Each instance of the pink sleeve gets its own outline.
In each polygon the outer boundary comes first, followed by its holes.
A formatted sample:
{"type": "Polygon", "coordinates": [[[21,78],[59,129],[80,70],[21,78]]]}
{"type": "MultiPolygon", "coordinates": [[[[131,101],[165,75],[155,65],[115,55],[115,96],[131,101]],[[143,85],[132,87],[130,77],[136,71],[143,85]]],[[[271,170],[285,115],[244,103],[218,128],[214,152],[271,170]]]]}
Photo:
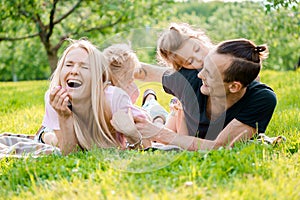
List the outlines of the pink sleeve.
{"type": "Polygon", "coordinates": [[[127,94],[130,94],[132,95],[129,95],[132,103],[134,104],[134,102],[135,104],[140,94],[140,90],[139,89],[135,83],[136,82],[133,82],[129,85],[131,85],[130,90],[131,88],[131,92],[129,93],[127,91],[127,94]]]}
{"type": "Polygon", "coordinates": [[[49,89],[45,94],[44,100],[45,102],[45,112],[42,124],[42,126],[49,128],[51,128],[53,130],[60,130],[59,122],[58,118],[58,114],[57,113],[50,104],[49,94],[50,95],[49,89]]]}
{"type": "Polygon", "coordinates": [[[121,89],[116,87],[113,93],[112,98],[112,114],[119,110],[123,110],[127,112],[128,110],[128,108],[130,108],[134,117],[144,117],[144,118],[148,117],[148,114],[143,109],[136,106],[132,104],[131,100],[129,96],[126,92],[121,89]]]}

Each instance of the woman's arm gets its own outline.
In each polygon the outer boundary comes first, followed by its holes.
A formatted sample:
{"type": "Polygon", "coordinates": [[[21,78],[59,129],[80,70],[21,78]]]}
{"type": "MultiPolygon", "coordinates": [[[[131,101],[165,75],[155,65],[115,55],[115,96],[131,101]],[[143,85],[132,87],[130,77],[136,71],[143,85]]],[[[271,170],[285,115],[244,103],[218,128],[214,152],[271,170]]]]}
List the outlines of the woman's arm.
{"type": "Polygon", "coordinates": [[[58,86],[51,91],[50,96],[50,103],[51,105],[55,110],[58,114],[60,129],[59,131],[55,131],[58,141],[58,146],[61,150],[64,155],[66,155],[70,153],[76,149],[78,144],[73,124],[73,114],[67,105],[69,100],[68,94],[66,90],[58,86]]]}

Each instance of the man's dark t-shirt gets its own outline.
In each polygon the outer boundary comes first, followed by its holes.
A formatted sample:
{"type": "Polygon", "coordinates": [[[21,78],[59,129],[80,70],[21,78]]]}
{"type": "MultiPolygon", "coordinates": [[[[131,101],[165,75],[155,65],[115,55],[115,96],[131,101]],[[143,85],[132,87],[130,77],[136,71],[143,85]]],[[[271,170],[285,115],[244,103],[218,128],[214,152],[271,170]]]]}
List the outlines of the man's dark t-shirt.
{"type": "Polygon", "coordinates": [[[182,104],[189,133],[189,135],[207,139],[215,139],[224,127],[234,119],[239,121],[254,128],[257,128],[259,133],[264,133],[274,111],[277,102],[276,100],[276,96],[272,89],[264,84],[254,81],[247,86],[246,92],[242,98],[232,106],[217,119],[214,121],[210,121],[206,114],[207,96],[202,94],[199,89],[202,85],[202,81],[197,75],[199,71],[195,69],[186,69],[182,68],[177,72],[172,72],[168,71],[164,73],[162,80],[163,87],[166,93],[176,96],[180,100],[182,104]]]}

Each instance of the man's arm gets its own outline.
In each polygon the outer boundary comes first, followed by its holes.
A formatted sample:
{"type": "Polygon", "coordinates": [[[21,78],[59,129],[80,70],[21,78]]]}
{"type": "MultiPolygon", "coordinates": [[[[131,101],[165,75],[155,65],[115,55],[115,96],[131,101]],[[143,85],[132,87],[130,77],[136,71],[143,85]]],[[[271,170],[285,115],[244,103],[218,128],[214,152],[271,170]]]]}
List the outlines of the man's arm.
{"type": "Polygon", "coordinates": [[[215,140],[216,142],[216,146],[220,147],[221,146],[227,146],[225,145],[230,144],[234,141],[235,142],[238,140],[247,140],[251,138],[252,138],[253,135],[257,133],[257,130],[254,128],[241,122],[236,119],[234,119],[223,129],[215,140]]]}
{"type": "MultiPolygon", "coordinates": [[[[189,136],[176,133],[169,129],[164,127],[160,127],[156,125],[147,119],[138,117],[134,118],[137,130],[141,132],[142,138],[152,139],[151,140],[166,144],[175,145],[190,151],[205,150],[217,149],[222,146],[233,146],[234,142],[244,139],[248,139],[252,137],[255,132],[256,134],[256,129],[247,125],[242,123],[235,119],[230,122],[220,133],[218,137],[214,140],[209,140],[198,138],[193,136],[189,136]]],[[[124,132],[124,126],[118,126],[119,123],[128,124],[129,117],[123,117],[129,114],[124,113],[122,116],[121,113],[125,111],[120,111],[120,113],[115,113],[112,120],[112,124],[114,128],[120,132],[124,132]]]]}
{"type": "Polygon", "coordinates": [[[134,74],[135,79],[136,79],[147,82],[162,82],[162,77],[165,71],[172,68],[167,67],[163,67],[149,64],[141,62],[141,68],[137,68],[134,74]]]}
{"type": "Polygon", "coordinates": [[[218,137],[214,140],[209,140],[198,138],[192,136],[188,136],[176,133],[170,129],[158,127],[149,121],[145,119],[135,119],[136,124],[137,128],[145,138],[152,138],[150,139],[161,143],[175,145],[190,151],[205,150],[217,149],[222,146],[233,146],[234,142],[240,141],[241,140],[250,139],[256,131],[256,129],[247,125],[242,123],[235,119],[230,122],[220,133],[218,137]]]}

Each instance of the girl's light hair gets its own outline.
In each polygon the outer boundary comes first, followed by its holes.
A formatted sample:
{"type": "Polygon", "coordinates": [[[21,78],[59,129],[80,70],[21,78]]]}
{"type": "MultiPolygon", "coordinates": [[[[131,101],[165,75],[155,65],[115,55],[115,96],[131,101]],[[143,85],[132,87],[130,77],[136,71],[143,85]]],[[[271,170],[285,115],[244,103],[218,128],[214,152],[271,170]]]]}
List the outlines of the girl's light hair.
{"type": "Polygon", "coordinates": [[[74,127],[76,136],[81,147],[88,150],[95,146],[105,148],[109,147],[122,146],[122,141],[117,140],[116,132],[110,124],[111,114],[110,106],[109,105],[105,98],[104,91],[105,87],[110,83],[110,79],[107,67],[108,66],[107,61],[104,55],[92,44],[89,41],[81,39],[79,40],[74,40],[68,39],[71,43],[66,49],[63,54],[59,61],[56,69],[51,79],[50,89],[56,86],[61,85],[60,74],[64,65],[66,56],[73,49],[78,48],[82,48],[88,53],[88,57],[90,65],[91,75],[91,114],[92,116],[90,125],[83,124],[82,117],[73,112],[74,120],[74,127]]]}
{"type": "Polygon", "coordinates": [[[132,78],[133,74],[127,74],[131,72],[127,70],[131,68],[138,68],[140,67],[140,63],[136,55],[129,45],[124,43],[119,43],[121,44],[114,44],[104,49],[103,54],[107,57],[112,84],[114,85],[122,88],[124,82],[127,82],[129,78],[132,78]]]}
{"type": "Polygon", "coordinates": [[[174,52],[179,49],[180,49],[183,44],[187,39],[191,38],[195,38],[199,40],[203,45],[209,47],[207,48],[212,48],[213,45],[209,38],[207,37],[203,31],[194,29],[189,25],[185,23],[179,24],[175,23],[171,23],[170,27],[165,31],[162,33],[158,40],[157,45],[157,58],[159,62],[161,65],[165,65],[173,67],[177,71],[182,67],[178,60],[177,56],[174,52]]]}

